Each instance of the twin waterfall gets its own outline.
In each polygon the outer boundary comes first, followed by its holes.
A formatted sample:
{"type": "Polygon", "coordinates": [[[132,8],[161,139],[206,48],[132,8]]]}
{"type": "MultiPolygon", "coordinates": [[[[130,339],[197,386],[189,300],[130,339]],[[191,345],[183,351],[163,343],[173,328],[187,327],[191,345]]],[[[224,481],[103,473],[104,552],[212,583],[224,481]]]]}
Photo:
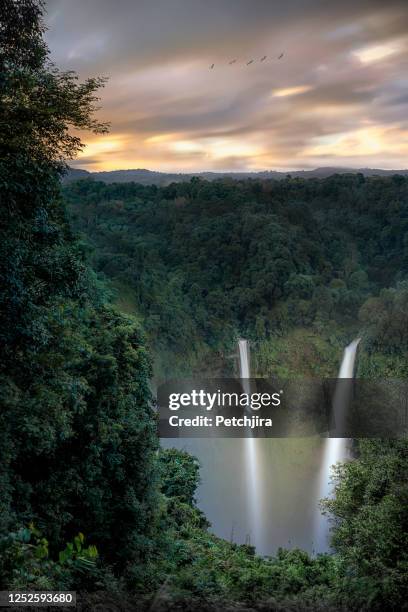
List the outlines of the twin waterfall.
{"type": "MultiPolygon", "coordinates": [[[[265,500],[262,495],[273,495],[273,489],[265,490],[262,474],[263,454],[265,440],[252,438],[248,432],[248,437],[244,441],[244,460],[246,483],[249,538],[250,543],[258,549],[262,548],[262,534],[268,532],[268,525],[264,524],[266,515],[268,522],[274,522],[274,517],[263,512],[265,500]]],[[[313,551],[322,552],[329,550],[328,536],[329,532],[328,518],[321,514],[318,504],[321,498],[328,497],[332,494],[331,477],[331,468],[336,462],[349,458],[348,447],[348,440],[344,438],[324,438],[316,492],[314,516],[310,534],[313,541],[313,551]]],[[[333,400],[333,411],[336,423],[340,428],[344,420],[352,388],[351,384],[343,383],[337,385],[333,400]]],[[[238,343],[240,371],[244,393],[251,393],[249,347],[247,340],[240,339],[238,343]]],[[[352,379],[354,375],[356,353],[360,339],[356,339],[345,348],[338,378],[343,379],[352,379]]],[[[279,440],[272,439],[267,441],[271,445],[279,445],[279,440]]]]}

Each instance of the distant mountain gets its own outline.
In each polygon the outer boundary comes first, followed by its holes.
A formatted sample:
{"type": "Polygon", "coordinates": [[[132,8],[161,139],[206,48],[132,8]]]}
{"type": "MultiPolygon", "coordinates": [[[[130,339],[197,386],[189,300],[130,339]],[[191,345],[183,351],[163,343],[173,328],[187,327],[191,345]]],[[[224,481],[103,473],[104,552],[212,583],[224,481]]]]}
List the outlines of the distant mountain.
{"type": "Polygon", "coordinates": [[[65,175],[63,177],[62,182],[65,183],[74,181],[82,179],[85,179],[92,178],[92,173],[89,172],[83,169],[69,168],[65,175]]]}
{"type": "Polygon", "coordinates": [[[304,170],[289,172],[270,171],[252,172],[218,172],[182,173],[165,173],[143,169],[136,169],[94,172],[89,172],[83,169],[70,168],[63,179],[64,183],[82,179],[88,179],[110,183],[121,183],[134,182],[146,185],[156,184],[161,186],[176,182],[188,181],[195,176],[210,181],[225,178],[240,180],[248,178],[261,179],[282,179],[289,175],[293,177],[306,178],[324,178],[335,174],[354,173],[360,173],[366,176],[387,176],[395,174],[408,176],[408,169],[402,170],[389,170],[365,168],[356,169],[337,167],[323,167],[310,170],[304,170]]]}

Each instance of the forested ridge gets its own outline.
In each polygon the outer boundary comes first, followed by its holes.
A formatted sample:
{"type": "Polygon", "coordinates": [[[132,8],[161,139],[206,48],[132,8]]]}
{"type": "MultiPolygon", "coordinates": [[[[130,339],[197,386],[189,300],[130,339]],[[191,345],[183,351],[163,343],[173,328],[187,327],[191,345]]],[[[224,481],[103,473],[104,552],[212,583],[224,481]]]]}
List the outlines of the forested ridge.
{"type": "Polygon", "coordinates": [[[276,345],[282,347],[281,361],[293,372],[293,336],[312,334],[315,351],[309,361],[317,367],[357,329],[364,333],[365,352],[361,367],[366,374],[406,375],[407,315],[406,257],[407,181],[403,177],[381,178],[338,176],[322,181],[225,181],[210,183],[198,180],[162,188],[82,182],[60,189],[66,159],[74,157],[82,145],[71,129],[107,130],[94,119],[100,78],[79,82],[73,73],[63,73],[50,63],[43,39],[42,4],[34,0],[2,0],[0,32],[0,283],[0,338],[2,349],[0,369],[0,589],[77,589],[83,610],[116,606],[120,609],[234,609],[241,607],[263,610],[375,610],[407,608],[407,445],[405,440],[360,441],[356,460],[337,469],[336,497],[325,505],[334,520],[334,554],[312,557],[300,550],[280,550],[271,558],[259,558],[251,546],[233,544],[212,535],[195,499],[200,467],[194,458],[178,450],[159,450],[150,384],[154,362],[161,377],[173,369],[190,371],[211,360],[218,369],[239,332],[251,338],[256,348],[258,369],[274,367],[276,345]]]}
{"type": "Polygon", "coordinates": [[[197,354],[199,363],[207,352],[228,347],[240,334],[250,338],[260,347],[272,337],[282,337],[295,327],[305,327],[324,336],[339,336],[343,342],[353,331],[364,334],[365,346],[373,348],[379,342],[389,355],[402,349],[405,343],[408,257],[408,180],[402,176],[365,178],[361,175],[338,175],[325,179],[288,179],[281,181],[202,181],[198,179],[161,188],[130,183],[108,185],[87,180],[67,185],[64,190],[75,228],[82,233],[92,250],[90,256],[93,266],[116,286],[121,297],[128,298],[128,307],[141,318],[157,355],[179,354],[191,367],[197,354]],[[389,328],[392,309],[394,335],[389,328]]]}

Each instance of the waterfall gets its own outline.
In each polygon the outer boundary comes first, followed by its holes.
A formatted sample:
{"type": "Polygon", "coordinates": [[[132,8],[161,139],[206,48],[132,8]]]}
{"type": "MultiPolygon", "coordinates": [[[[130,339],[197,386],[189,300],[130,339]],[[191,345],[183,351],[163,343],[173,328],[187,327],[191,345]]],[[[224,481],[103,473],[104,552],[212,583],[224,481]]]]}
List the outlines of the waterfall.
{"type": "MultiPolygon", "coordinates": [[[[329,438],[325,439],[319,479],[319,499],[332,496],[332,488],[330,480],[332,466],[338,462],[348,458],[349,456],[347,438],[329,438]]],[[[335,422],[335,427],[341,429],[345,419],[352,389],[351,384],[340,383],[336,387],[333,400],[333,411],[335,422]]],[[[352,379],[354,376],[356,354],[360,338],[354,340],[345,348],[338,376],[339,379],[352,379]]],[[[318,510],[316,515],[317,519],[317,523],[315,529],[315,538],[314,543],[316,552],[323,552],[329,550],[328,534],[329,536],[329,523],[327,518],[318,510]]]]}
{"type": "MultiPolygon", "coordinates": [[[[260,544],[262,519],[261,480],[260,475],[261,463],[258,454],[259,454],[258,441],[252,437],[251,431],[248,431],[247,437],[244,440],[245,463],[246,469],[247,491],[248,519],[250,532],[250,543],[256,547],[260,544]]],[[[240,376],[244,393],[251,393],[250,372],[249,350],[248,341],[241,338],[238,342],[240,371],[240,376]]]]}

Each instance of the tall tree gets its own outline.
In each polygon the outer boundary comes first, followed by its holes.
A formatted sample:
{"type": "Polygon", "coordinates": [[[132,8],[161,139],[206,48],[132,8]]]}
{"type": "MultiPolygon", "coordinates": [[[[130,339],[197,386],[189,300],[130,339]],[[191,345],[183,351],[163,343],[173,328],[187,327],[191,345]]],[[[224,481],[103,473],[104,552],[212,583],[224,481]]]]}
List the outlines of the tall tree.
{"type": "Polygon", "coordinates": [[[43,3],[37,0],[1,0],[0,27],[0,268],[0,341],[2,353],[0,369],[0,533],[33,520],[43,528],[53,545],[57,547],[75,532],[82,530],[100,546],[103,554],[120,565],[144,554],[154,500],[154,457],[156,449],[155,422],[151,411],[149,387],[150,363],[135,321],[121,316],[106,305],[87,268],[80,248],[68,225],[60,193],[60,179],[66,160],[75,156],[82,146],[80,139],[71,133],[72,129],[104,132],[108,127],[94,118],[97,100],[96,92],[105,80],[97,78],[79,82],[74,72],[60,72],[49,60],[43,37],[43,3]]]}

